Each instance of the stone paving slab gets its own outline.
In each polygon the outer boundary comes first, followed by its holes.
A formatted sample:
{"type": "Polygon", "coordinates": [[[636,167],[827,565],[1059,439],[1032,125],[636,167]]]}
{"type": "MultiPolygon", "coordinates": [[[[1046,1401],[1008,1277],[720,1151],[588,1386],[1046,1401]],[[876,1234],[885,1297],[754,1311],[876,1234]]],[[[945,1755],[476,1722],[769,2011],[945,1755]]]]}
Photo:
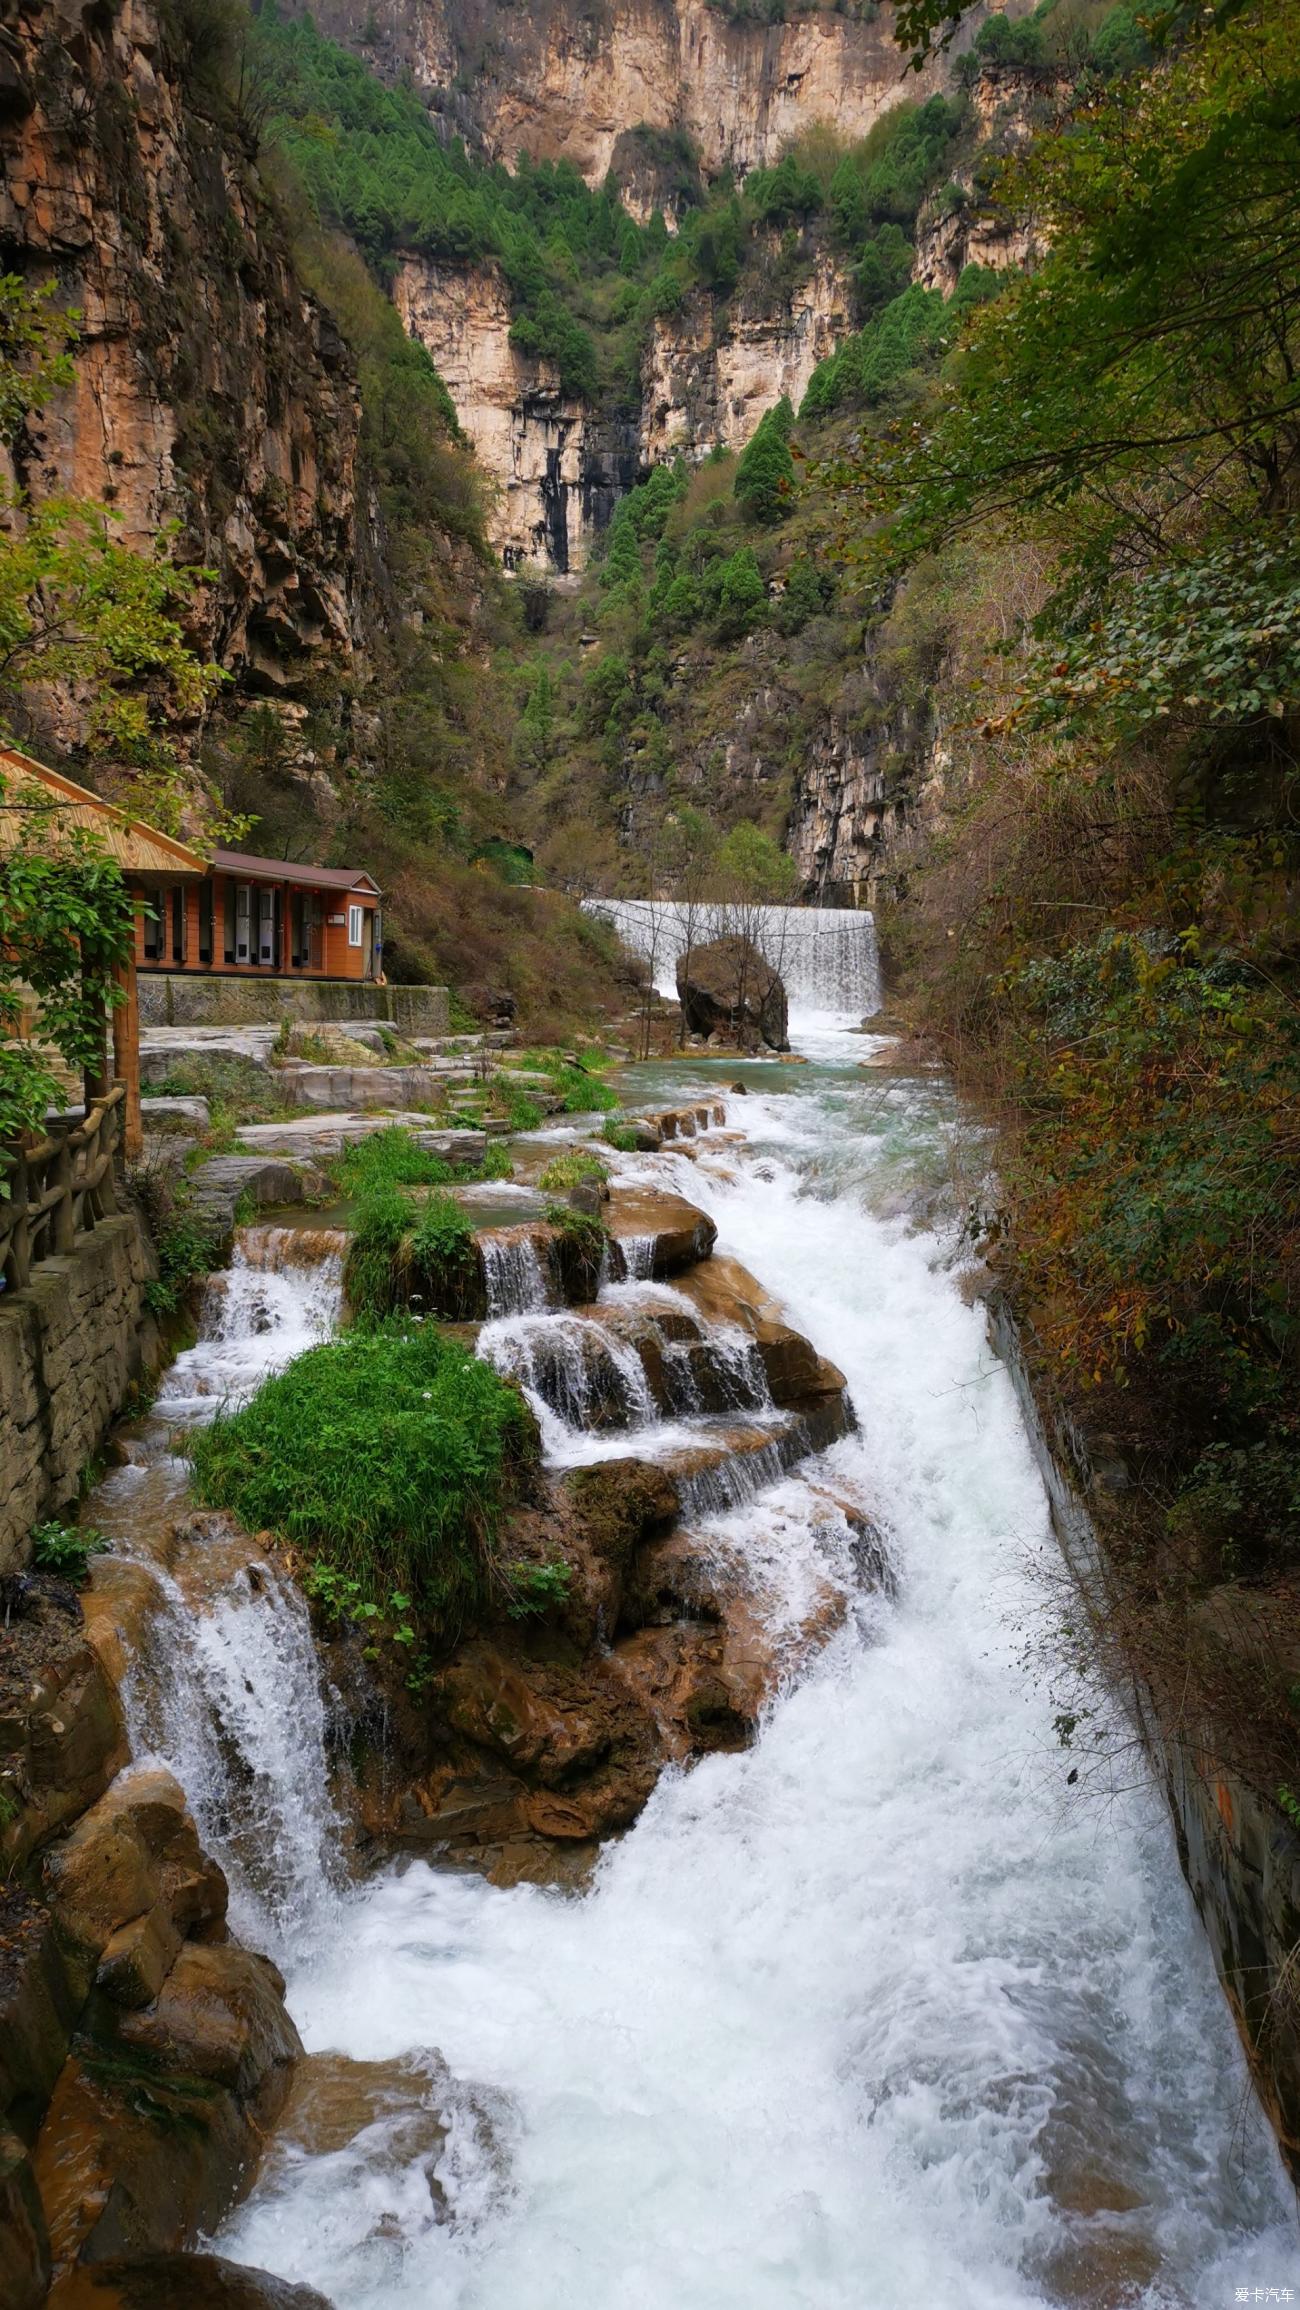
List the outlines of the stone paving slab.
{"type": "Polygon", "coordinates": [[[482,1161],[486,1151],[486,1132],[474,1129],[448,1130],[434,1127],[426,1113],[370,1110],[318,1114],[292,1120],[243,1126],[239,1133],[240,1146],[264,1154],[283,1154],[307,1161],[339,1153],[343,1147],[381,1130],[396,1127],[409,1128],[418,1146],[452,1161],[473,1164],[482,1161]]]}

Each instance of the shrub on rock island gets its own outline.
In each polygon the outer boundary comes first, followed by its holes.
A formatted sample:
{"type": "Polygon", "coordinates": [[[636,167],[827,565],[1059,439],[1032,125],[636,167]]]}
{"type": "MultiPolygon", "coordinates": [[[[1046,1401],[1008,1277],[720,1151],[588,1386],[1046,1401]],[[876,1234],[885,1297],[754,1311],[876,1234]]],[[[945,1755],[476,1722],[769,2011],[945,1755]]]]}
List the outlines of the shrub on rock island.
{"type": "Polygon", "coordinates": [[[458,1629],[504,1584],[494,1556],[500,1510],[530,1474],[538,1456],[535,1425],[519,1393],[465,1348],[417,1319],[354,1332],[310,1350],[264,1384],[246,1406],[219,1416],[189,1444],[197,1494],[206,1505],[231,1510],[250,1530],[262,1530],[357,1580],[367,1593],[409,1592],[418,1610],[442,1628],[458,1629]]]}

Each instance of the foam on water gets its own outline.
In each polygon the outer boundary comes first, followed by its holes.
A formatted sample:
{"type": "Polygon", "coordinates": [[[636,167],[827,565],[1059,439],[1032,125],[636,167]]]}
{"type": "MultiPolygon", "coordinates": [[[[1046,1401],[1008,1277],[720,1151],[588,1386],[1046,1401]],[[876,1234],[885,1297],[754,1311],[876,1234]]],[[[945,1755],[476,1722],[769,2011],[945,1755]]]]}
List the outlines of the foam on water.
{"type": "Polygon", "coordinates": [[[876,1211],[900,1175],[933,1171],[944,1118],[924,1088],[885,1102],[845,1074],[744,1103],[761,1155],[729,1182],[682,1163],[721,1236],[848,1376],[861,1430],[712,1529],[719,1548],[753,1549],[756,1580],[780,1618],[825,1582],[851,1583],[854,1549],[836,1494],[860,1500],[883,1526],[898,1593],[876,1592],[778,1698],[756,1747],[668,1776],[580,1899],[411,1866],[381,1875],[347,1902],[326,1949],[294,1969],[291,2003],[308,2045],[371,2060],[438,2051],[476,2105],[493,2109],[493,2147],[456,2126],[434,2190],[381,2125],[333,2156],[278,2165],[222,2233],[222,2251],[315,2285],[352,2310],[1017,2310],[1216,2309],[1242,2286],[1281,2286],[1297,2267],[1293,2210],[1178,1870],[1168,1816],[1148,1787],[1103,1803],[1068,1788],[1047,1692],[1024,1664],[1027,1643],[1052,1607],[1034,1566],[1052,1555],[1044,1498],[1010,1384],[958,1289],[941,1239],[876,1211]]]}

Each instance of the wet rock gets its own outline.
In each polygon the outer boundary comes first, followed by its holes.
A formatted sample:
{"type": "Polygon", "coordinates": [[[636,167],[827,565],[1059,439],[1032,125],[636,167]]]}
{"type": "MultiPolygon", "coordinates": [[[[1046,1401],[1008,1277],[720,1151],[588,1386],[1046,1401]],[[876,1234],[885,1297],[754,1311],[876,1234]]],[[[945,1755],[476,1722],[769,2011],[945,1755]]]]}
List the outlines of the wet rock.
{"type": "Polygon", "coordinates": [[[676,974],[678,996],[690,1031],[714,1040],[749,1045],[762,1044],[781,1051],[789,1048],[786,992],[780,977],[749,940],[727,935],[679,957],[676,974]]]}
{"type": "Polygon", "coordinates": [[[117,2012],[100,1999],[94,2035],[79,2038],[60,2076],[37,2141],[33,2160],[56,2266],[178,2250],[197,2235],[210,2232],[252,2183],[266,2130],[283,2106],[300,2041],[284,2007],[282,1979],[268,1960],[231,1944],[210,1946],[190,1941],[183,1946],[157,1999],[141,2011],[117,2012]]]}
{"type": "Polygon", "coordinates": [[[50,2310],[333,2310],[326,2298],[310,2287],[288,2283],[268,2273],[206,2254],[164,2254],[111,2260],[71,2271],[50,2296],[50,2310]]]}
{"type": "Polygon", "coordinates": [[[46,2299],[51,2267],[49,2243],[37,2186],[25,2144],[14,2134],[0,2127],[0,2300],[7,2310],[36,2310],[46,2299]]]}
{"type": "Polygon", "coordinates": [[[162,1768],[123,1773],[46,1859],[45,1882],[52,1909],[69,1939],[100,1965],[100,1985],[122,2003],[147,2005],[158,1992],[186,1935],[222,1927],[228,1891],[222,1870],[203,1852],[180,1785],[162,1768]]]}
{"type": "Polygon", "coordinates": [[[640,1276],[662,1280],[693,1266],[711,1255],[717,1232],[714,1221],[683,1198],[650,1190],[615,1190],[609,1208],[608,1223],[611,1234],[615,1277],[640,1276]]]}
{"type": "Polygon", "coordinates": [[[682,1278],[681,1288],[708,1325],[733,1324],[747,1332],[754,1341],[774,1403],[787,1408],[800,1408],[842,1395],[846,1384],[842,1373],[785,1321],[777,1304],[738,1262],[725,1257],[711,1259],[708,1266],[682,1278]]]}
{"type": "Polygon", "coordinates": [[[127,1759],[127,1746],[121,1698],[82,1626],[48,1596],[42,1596],[7,1629],[0,1669],[0,1792],[7,1801],[0,1809],[0,1866],[11,1871],[98,1798],[127,1759]]]}

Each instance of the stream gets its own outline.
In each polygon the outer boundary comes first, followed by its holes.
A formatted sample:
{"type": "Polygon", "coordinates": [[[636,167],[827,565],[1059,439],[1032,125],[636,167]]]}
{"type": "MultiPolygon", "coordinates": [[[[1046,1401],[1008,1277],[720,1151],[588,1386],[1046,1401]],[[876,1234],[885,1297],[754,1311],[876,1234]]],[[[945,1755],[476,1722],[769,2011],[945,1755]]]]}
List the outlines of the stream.
{"type": "MultiPolygon", "coordinates": [[[[636,1827],[606,1849],[587,1892],[495,1888],[480,1877],[408,1859],[351,1888],[336,1871],[321,1702],[304,1611],[277,1575],[215,1574],[201,1603],[173,1570],[169,1642],[152,1644],[132,1696],[137,1750],[167,1755],[232,1878],[237,1929],[278,1957],[308,2052],[348,2054],[374,2082],[358,2133],[286,2128],[217,2250],[317,2287],[347,2310],[1038,2310],[1206,2310],[1300,2283],[1293,2203],[1179,1871],[1167,1809],[1116,1727],[1113,1770],[1069,1783],[1040,1652],[1063,1605],[1045,1498],[1010,1382],[964,1295],[951,1222],[954,1166],[980,1166],[941,1081],[871,1065],[881,1048],[824,1013],[803,1011],[791,1032],[808,1065],[640,1070],[647,1101],[749,1082],[727,1105],[736,1139],[620,1161],[619,1178],[668,1186],[710,1211],[719,1238],[847,1376],[859,1429],[743,1501],[700,1502],[718,1546],[747,1559],[770,1612],[791,1615],[828,1579],[850,1597],[843,1625],[790,1675],[754,1746],[665,1775],[636,1827]],[[826,1486],[861,1504],[883,1533],[892,1579],[859,1587],[852,1550],[827,1537],[826,1486]]],[[[248,1258],[215,1293],[198,1346],[174,1367],[154,1426],[193,1416],[327,1331],[337,1309],[337,1252],[267,1274],[248,1258]]],[[[527,1380],[528,1327],[549,1321],[525,1275],[487,1335],[495,1358],[527,1380]]],[[[115,1472],[104,1489],[120,1546],[160,1478],[154,1461],[115,1472]]],[[[655,1450],[652,1425],[599,1448],[655,1450]]],[[[552,1415],[551,1457],[582,1457],[552,1415]]]]}

